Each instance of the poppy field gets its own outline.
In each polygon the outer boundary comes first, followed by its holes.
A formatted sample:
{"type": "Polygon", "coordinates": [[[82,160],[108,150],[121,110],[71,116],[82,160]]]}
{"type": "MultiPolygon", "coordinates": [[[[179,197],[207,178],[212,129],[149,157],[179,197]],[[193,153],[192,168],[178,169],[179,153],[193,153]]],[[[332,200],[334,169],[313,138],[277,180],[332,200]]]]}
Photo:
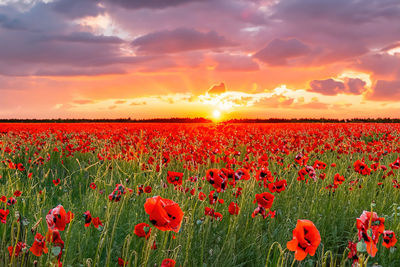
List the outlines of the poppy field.
{"type": "Polygon", "coordinates": [[[400,266],[400,252],[396,249],[400,228],[400,124],[319,124],[315,123],[291,124],[149,124],[144,123],[22,124],[0,124],[0,266],[373,266],[400,266]]]}

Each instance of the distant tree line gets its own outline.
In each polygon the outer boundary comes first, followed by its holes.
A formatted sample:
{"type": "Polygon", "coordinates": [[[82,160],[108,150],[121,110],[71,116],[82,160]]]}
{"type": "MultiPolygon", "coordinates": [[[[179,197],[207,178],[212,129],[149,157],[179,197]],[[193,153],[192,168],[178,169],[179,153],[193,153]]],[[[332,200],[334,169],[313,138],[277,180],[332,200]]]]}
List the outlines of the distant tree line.
{"type": "MultiPolygon", "coordinates": [[[[60,119],[62,118],[54,119],[0,119],[0,123],[210,123],[214,121],[208,119],[199,117],[197,118],[164,118],[142,119],[121,118],[113,119],[60,119]]],[[[262,119],[256,118],[258,119],[232,119],[220,122],[222,123],[400,123],[400,118],[363,118],[341,119],[317,118],[294,118],[290,119],[280,118],[274,118],[262,119]]]]}
{"type": "Polygon", "coordinates": [[[164,118],[142,119],[121,118],[113,119],[87,119],[83,118],[77,119],[63,119],[59,118],[57,119],[0,119],[0,123],[210,123],[213,121],[208,119],[202,118],[164,118]]]}
{"type": "Polygon", "coordinates": [[[340,119],[318,118],[293,118],[289,119],[279,118],[271,118],[267,119],[232,119],[223,122],[230,123],[306,123],[304,122],[311,123],[400,123],[400,118],[362,118],[340,119]]]}

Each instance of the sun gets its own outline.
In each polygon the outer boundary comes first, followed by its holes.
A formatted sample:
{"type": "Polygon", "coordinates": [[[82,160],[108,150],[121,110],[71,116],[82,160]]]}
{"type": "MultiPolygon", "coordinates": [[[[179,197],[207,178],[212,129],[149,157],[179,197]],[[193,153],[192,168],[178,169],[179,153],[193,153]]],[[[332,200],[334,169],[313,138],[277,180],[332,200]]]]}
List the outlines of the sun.
{"type": "Polygon", "coordinates": [[[214,120],[219,120],[221,117],[221,112],[218,110],[214,110],[213,112],[213,116],[214,120]]]}

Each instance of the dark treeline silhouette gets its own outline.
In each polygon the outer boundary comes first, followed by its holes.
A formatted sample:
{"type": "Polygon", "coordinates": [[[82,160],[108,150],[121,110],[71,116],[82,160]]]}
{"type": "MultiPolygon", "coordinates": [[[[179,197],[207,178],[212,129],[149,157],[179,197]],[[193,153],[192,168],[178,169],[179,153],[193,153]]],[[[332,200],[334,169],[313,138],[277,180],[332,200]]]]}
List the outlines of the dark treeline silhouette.
{"type": "Polygon", "coordinates": [[[213,121],[208,119],[202,118],[164,118],[142,119],[121,118],[113,119],[83,119],[85,118],[77,119],[63,119],[59,118],[57,119],[0,119],[0,123],[210,123],[213,121]]]}
{"type": "Polygon", "coordinates": [[[279,118],[271,118],[267,119],[232,119],[223,122],[228,123],[400,123],[400,118],[362,118],[340,119],[318,118],[293,118],[289,119],[279,118]]]}
{"type": "MultiPolygon", "coordinates": [[[[165,118],[143,119],[120,118],[114,119],[59,119],[0,119],[0,123],[210,123],[214,122],[210,119],[198,117],[200,118],[165,118]]],[[[363,118],[341,119],[315,118],[294,118],[290,119],[278,118],[261,119],[232,119],[219,122],[222,123],[400,123],[400,118],[363,118]]]]}

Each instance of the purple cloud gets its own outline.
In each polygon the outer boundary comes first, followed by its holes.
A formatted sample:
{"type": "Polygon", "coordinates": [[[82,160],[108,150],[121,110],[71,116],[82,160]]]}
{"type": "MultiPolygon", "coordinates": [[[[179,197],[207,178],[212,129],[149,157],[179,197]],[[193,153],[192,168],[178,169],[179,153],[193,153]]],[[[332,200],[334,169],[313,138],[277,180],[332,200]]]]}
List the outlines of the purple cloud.
{"type": "Polygon", "coordinates": [[[366,87],[366,82],[358,78],[349,78],[346,82],[347,93],[355,94],[357,95],[362,93],[366,90],[365,85],[366,87]]]}
{"type": "Polygon", "coordinates": [[[107,1],[111,4],[120,6],[124,8],[131,9],[149,8],[150,9],[161,9],[169,7],[174,7],[192,2],[205,2],[209,0],[109,0],[107,1]]]}
{"type": "Polygon", "coordinates": [[[367,98],[372,100],[385,101],[398,101],[400,98],[400,80],[395,80],[391,81],[385,80],[378,80],[373,88],[373,90],[371,94],[367,95],[367,98]]]}
{"type": "Polygon", "coordinates": [[[323,80],[314,80],[310,82],[310,91],[322,94],[331,96],[336,95],[341,93],[358,95],[362,93],[366,90],[365,86],[366,82],[358,78],[349,78],[344,81],[346,82],[336,81],[330,78],[323,80]]]}
{"type": "Polygon", "coordinates": [[[287,65],[291,59],[292,59],[308,55],[311,51],[310,47],[306,45],[300,41],[296,39],[289,39],[285,40],[281,39],[274,39],[265,47],[256,53],[254,57],[272,66],[283,65],[287,65]]]}
{"type": "Polygon", "coordinates": [[[185,28],[177,28],[179,29],[161,31],[150,33],[137,38],[132,42],[132,46],[136,47],[137,51],[143,54],[157,54],[176,53],[186,51],[208,49],[214,49],[222,47],[233,46],[234,44],[214,31],[202,32],[193,29],[185,28]]]}
{"type": "Polygon", "coordinates": [[[327,79],[325,80],[314,80],[310,82],[311,91],[319,93],[326,95],[336,95],[336,94],[344,91],[345,87],[343,82],[336,81],[332,79],[327,79]]]}

